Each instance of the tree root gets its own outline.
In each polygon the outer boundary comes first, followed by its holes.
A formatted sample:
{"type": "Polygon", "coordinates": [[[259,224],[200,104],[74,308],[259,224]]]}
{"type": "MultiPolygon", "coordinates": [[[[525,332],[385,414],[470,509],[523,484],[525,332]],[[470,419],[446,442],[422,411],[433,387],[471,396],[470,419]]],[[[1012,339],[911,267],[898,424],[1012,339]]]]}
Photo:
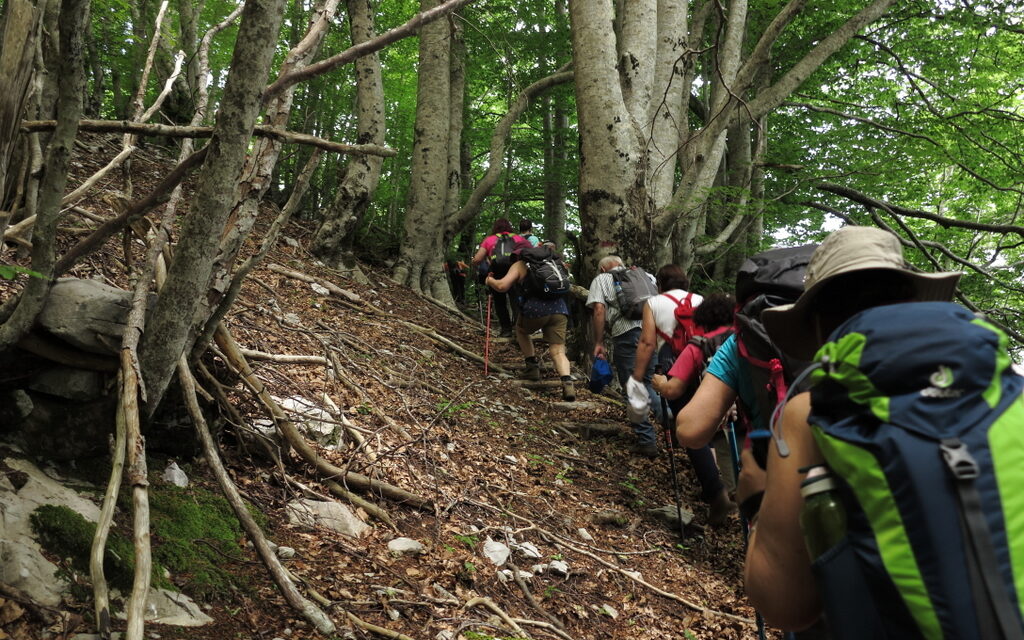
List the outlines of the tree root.
{"type": "Polygon", "coordinates": [[[550,621],[558,630],[564,631],[565,627],[563,623],[555,616],[540,605],[534,597],[523,578],[519,574],[519,568],[514,564],[508,563],[512,571],[513,579],[522,591],[529,605],[535,610],[550,621]]]}
{"type": "Polygon", "coordinates": [[[522,638],[531,638],[510,616],[488,597],[475,597],[465,603],[464,608],[468,610],[476,606],[482,605],[494,613],[512,630],[522,638]]]}
{"type": "Polygon", "coordinates": [[[258,554],[287,601],[297,611],[321,633],[330,636],[336,629],[335,624],[324,612],[299,594],[287,572],[273,551],[246,507],[223,465],[216,447],[197,402],[195,391],[195,381],[183,355],[178,364],[178,373],[183,389],[184,398],[203,448],[205,457],[219,484],[240,523],[257,550],[258,554]]]}

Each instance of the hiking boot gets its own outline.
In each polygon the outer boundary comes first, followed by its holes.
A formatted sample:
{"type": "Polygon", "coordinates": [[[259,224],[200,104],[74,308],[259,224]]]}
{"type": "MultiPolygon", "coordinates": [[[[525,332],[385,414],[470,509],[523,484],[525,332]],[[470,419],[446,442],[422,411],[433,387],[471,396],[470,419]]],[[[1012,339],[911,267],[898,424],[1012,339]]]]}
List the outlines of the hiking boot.
{"type": "Polygon", "coordinates": [[[709,524],[713,527],[717,527],[722,526],[726,522],[730,515],[737,511],[737,506],[728,496],[724,488],[713,498],[710,504],[708,519],[709,524]]]}
{"type": "Polygon", "coordinates": [[[633,454],[647,458],[652,460],[657,458],[659,454],[659,450],[656,444],[651,443],[649,444],[642,444],[634,445],[630,450],[633,454]]]}
{"type": "Polygon", "coordinates": [[[508,328],[501,330],[498,336],[500,338],[513,338],[513,333],[512,329],[508,328]]]}
{"type": "Polygon", "coordinates": [[[571,402],[575,401],[576,397],[574,385],[572,380],[566,380],[562,382],[562,397],[564,401],[571,402]]]}
{"type": "Polygon", "coordinates": [[[521,377],[526,380],[537,381],[541,381],[541,375],[539,361],[527,361],[525,366],[521,373],[521,377]]]}

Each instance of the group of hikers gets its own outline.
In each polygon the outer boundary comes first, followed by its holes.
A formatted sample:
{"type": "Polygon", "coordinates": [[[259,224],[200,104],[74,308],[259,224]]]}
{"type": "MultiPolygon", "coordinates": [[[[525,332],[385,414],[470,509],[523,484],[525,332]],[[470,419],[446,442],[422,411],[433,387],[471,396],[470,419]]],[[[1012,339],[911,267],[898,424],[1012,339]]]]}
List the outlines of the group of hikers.
{"type": "MultiPolygon", "coordinates": [[[[997,327],[953,302],[960,273],[924,273],[905,264],[899,237],[879,228],[848,226],[830,234],[820,245],[773,249],[748,258],[737,274],[735,294],[696,295],[681,267],[663,265],[653,277],[613,255],[601,258],[585,304],[592,312],[595,362],[610,361],[627,399],[636,455],[652,459],[660,456],[655,424],[665,424],[668,447],[684,446],[699,482],[712,527],[725,523],[736,510],[749,534],[744,572],[746,593],[764,621],[799,638],[1024,638],[1024,494],[1015,482],[1024,467],[1024,380],[1010,360],[1007,336],[997,327]]],[[[565,348],[570,278],[554,246],[514,234],[507,220],[498,220],[473,259],[474,267],[488,259],[496,313],[504,336],[514,334],[526,360],[524,378],[542,377],[531,334],[542,330],[566,401],[576,397],[565,348]],[[514,320],[506,298],[512,290],[521,301],[514,320]]]]}

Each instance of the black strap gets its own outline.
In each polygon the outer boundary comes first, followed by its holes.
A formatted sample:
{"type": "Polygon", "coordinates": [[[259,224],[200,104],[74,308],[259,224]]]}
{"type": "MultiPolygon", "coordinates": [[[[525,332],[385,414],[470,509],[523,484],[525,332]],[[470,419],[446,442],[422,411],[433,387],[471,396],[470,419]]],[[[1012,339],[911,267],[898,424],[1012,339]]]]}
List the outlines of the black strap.
{"type": "Polygon", "coordinates": [[[955,480],[962,524],[970,551],[968,559],[972,580],[972,588],[982,637],[1009,640],[1023,640],[1024,636],[1020,620],[1002,578],[988,526],[982,509],[980,496],[974,481],[980,473],[978,465],[965,444],[956,438],[942,440],[940,446],[943,457],[955,480]],[[984,587],[984,594],[979,587],[976,580],[984,587]]]}

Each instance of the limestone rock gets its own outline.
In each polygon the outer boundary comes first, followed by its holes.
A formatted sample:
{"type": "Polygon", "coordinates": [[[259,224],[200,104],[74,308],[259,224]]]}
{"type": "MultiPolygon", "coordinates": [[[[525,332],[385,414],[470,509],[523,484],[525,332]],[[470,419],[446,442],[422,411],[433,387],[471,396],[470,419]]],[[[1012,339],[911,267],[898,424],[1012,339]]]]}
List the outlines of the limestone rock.
{"type": "Polygon", "coordinates": [[[483,549],[483,553],[491,562],[497,566],[503,566],[508,559],[511,552],[508,546],[500,542],[495,541],[488,537],[485,542],[483,549]]]}
{"type": "MultiPolygon", "coordinates": [[[[199,627],[210,623],[214,620],[202,611],[191,598],[183,594],[163,589],[153,589],[147,597],[145,608],[145,620],[151,623],[185,627],[199,627]]],[[[115,615],[120,619],[126,619],[126,614],[122,612],[115,615]]]]}
{"type": "Polygon", "coordinates": [[[97,281],[72,278],[60,278],[53,287],[36,322],[50,333],[83,350],[93,353],[108,355],[116,355],[120,344],[128,311],[131,305],[131,292],[116,288],[97,281]]]}
{"type": "MultiPolygon", "coordinates": [[[[669,525],[671,527],[678,528],[679,524],[679,516],[676,505],[669,504],[661,507],[648,509],[648,513],[669,525]]],[[[681,510],[684,527],[690,525],[694,518],[693,512],[683,507],[681,510]]]]}
{"type": "Polygon", "coordinates": [[[349,508],[337,502],[327,502],[308,499],[299,499],[291,502],[287,505],[286,509],[290,523],[310,527],[322,527],[333,530],[348,536],[357,538],[367,531],[370,527],[357,518],[349,508]]]}
{"type": "Polygon", "coordinates": [[[179,468],[175,461],[171,461],[165,469],[161,477],[164,481],[177,487],[184,488],[189,485],[189,480],[184,471],[179,468]]]}
{"type": "Polygon", "coordinates": [[[81,401],[90,401],[98,398],[102,395],[104,376],[97,372],[60,366],[54,366],[32,376],[28,381],[27,388],[34,391],[70,400],[81,401]]]}
{"type": "Polygon", "coordinates": [[[426,550],[423,544],[416,540],[405,537],[399,537],[388,542],[388,548],[390,552],[396,555],[419,555],[425,553],[426,550]]]}

